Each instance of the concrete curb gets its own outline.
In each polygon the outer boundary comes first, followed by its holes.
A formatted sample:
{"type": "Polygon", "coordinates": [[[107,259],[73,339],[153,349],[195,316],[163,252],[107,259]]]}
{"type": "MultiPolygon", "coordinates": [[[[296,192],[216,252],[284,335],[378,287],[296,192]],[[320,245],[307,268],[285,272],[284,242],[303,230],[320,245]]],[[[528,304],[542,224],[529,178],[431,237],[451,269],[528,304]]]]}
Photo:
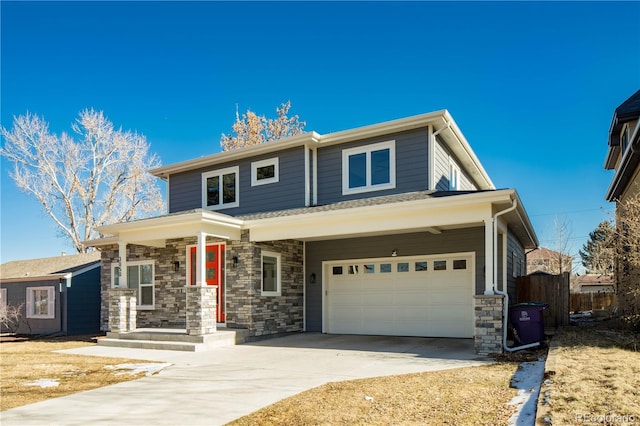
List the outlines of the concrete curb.
{"type": "Polygon", "coordinates": [[[550,402],[553,385],[553,381],[552,377],[555,375],[559,348],[557,341],[552,339],[549,343],[549,348],[545,365],[544,374],[540,389],[540,393],[538,398],[536,420],[536,425],[541,426],[547,426],[552,424],[552,412],[550,402]]]}

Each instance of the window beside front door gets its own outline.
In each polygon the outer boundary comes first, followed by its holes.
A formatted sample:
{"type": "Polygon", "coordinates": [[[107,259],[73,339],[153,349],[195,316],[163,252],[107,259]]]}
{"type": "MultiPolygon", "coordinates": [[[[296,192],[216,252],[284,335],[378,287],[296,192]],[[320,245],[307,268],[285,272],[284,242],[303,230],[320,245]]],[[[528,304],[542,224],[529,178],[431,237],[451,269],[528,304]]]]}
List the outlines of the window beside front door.
{"type": "Polygon", "coordinates": [[[44,287],[28,287],[26,290],[26,297],[27,305],[26,314],[27,318],[42,319],[51,319],[55,318],[55,288],[52,286],[48,286],[44,287]]]}
{"type": "Polygon", "coordinates": [[[346,195],[395,188],[395,141],[390,141],[353,148],[343,150],[342,164],[343,184],[343,195],[346,195]]]}
{"type": "Polygon", "coordinates": [[[261,294],[264,296],[277,296],[281,295],[281,255],[278,253],[263,251],[261,257],[262,273],[261,294]]]}
{"type": "Polygon", "coordinates": [[[137,304],[137,308],[148,309],[154,309],[155,292],[154,263],[147,261],[127,262],[127,282],[126,286],[120,286],[120,268],[119,264],[112,264],[112,287],[122,287],[131,288],[136,290],[137,304]]]}
{"type": "Polygon", "coordinates": [[[202,174],[202,184],[203,188],[202,201],[203,208],[211,210],[216,210],[235,207],[239,206],[239,167],[232,167],[230,168],[208,172],[202,174]]]}

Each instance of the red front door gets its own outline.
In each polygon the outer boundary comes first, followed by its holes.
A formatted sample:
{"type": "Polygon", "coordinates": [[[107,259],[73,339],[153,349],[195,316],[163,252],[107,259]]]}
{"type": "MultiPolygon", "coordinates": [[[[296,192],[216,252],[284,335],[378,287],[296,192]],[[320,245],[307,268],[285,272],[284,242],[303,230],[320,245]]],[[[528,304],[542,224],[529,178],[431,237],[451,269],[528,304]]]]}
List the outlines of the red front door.
{"type": "MultiPolygon", "coordinates": [[[[213,285],[217,286],[217,322],[221,323],[225,322],[224,297],[224,262],[225,244],[216,244],[206,246],[205,277],[207,285],[213,285]]],[[[190,285],[196,285],[196,253],[197,247],[190,247],[190,285]]]]}

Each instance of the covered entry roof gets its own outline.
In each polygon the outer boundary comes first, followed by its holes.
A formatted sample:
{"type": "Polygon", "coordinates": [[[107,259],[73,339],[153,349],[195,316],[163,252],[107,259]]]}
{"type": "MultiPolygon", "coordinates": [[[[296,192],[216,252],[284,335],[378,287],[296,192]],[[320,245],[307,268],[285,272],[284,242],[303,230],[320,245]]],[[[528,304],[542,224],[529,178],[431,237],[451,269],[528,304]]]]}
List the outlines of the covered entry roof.
{"type": "Polygon", "coordinates": [[[527,249],[538,247],[538,241],[530,221],[516,191],[511,189],[481,191],[453,191],[441,192],[425,191],[348,201],[325,205],[247,215],[235,217],[200,209],[130,222],[110,225],[97,228],[101,234],[114,236],[86,242],[93,246],[122,242],[163,247],[166,239],[187,237],[202,233],[230,240],[239,240],[241,230],[250,230],[250,240],[257,241],[292,239],[303,240],[315,240],[423,231],[438,233],[449,229],[479,226],[492,219],[493,215],[516,204],[517,208],[503,216],[509,228],[527,249]]]}

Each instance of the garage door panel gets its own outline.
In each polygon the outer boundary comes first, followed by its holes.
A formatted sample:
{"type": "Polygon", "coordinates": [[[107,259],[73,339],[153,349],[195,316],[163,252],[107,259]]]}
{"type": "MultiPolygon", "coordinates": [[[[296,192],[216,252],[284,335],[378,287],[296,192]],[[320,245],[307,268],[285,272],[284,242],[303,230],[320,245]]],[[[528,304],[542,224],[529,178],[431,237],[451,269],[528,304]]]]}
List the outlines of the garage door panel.
{"type": "Polygon", "coordinates": [[[357,261],[346,261],[340,265],[345,273],[341,275],[331,275],[333,264],[329,265],[326,284],[327,294],[327,318],[326,331],[333,333],[392,335],[404,336],[473,337],[473,258],[467,254],[424,256],[417,258],[389,258],[361,263],[357,261]],[[435,260],[446,263],[446,270],[435,270],[435,260]],[[466,269],[453,269],[454,260],[465,260],[456,264],[466,269]],[[348,275],[347,271],[357,272],[348,275]]]}

